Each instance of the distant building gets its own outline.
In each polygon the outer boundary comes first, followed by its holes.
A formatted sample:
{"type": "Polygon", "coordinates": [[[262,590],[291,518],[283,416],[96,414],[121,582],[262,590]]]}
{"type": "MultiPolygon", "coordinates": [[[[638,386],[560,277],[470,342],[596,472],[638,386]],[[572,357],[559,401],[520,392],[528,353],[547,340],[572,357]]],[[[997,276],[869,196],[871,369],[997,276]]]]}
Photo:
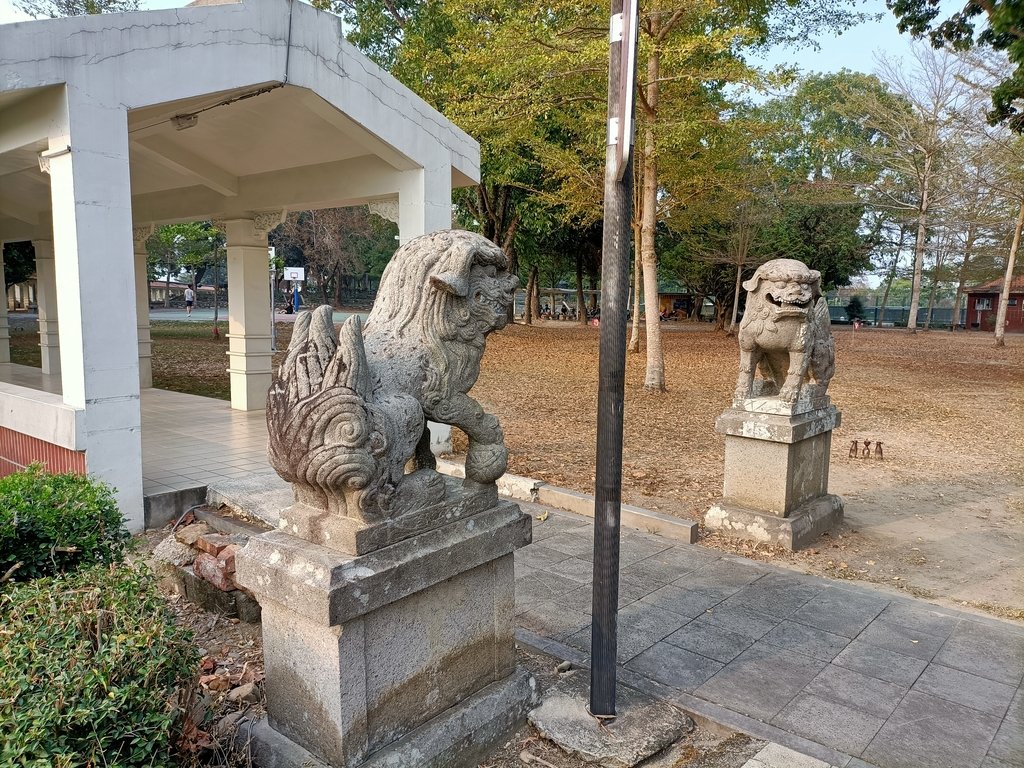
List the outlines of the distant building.
{"type": "MultiPolygon", "coordinates": [[[[966,327],[970,329],[989,331],[994,330],[999,300],[1003,285],[1003,278],[998,278],[981,285],[971,288],[966,291],[968,297],[966,327]]],[[[1005,328],[1006,332],[1024,332],[1024,276],[1018,276],[1011,280],[1005,328]]]]}

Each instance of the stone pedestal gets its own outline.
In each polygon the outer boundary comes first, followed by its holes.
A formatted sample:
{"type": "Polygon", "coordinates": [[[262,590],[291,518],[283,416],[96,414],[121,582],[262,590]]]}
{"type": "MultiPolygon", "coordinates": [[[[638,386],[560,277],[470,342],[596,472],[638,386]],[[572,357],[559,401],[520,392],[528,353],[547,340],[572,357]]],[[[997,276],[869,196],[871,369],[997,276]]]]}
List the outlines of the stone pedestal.
{"type": "MultiPolygon", "coordinates": [[[[268,717],[249,731],[257,764],[267,766],[304,765],[310,758],[335,768],[363,766],[471,766],[516,729],[536,700],[534,680],[515,666],[513,551],[531,541],[531,520],[514,504],[493,500],[479,511],[460,488],[451,502],[457,509],[452,515],[432,514],[437,526],[425,529],[420,519],[403,534],[400,525],[390,525],[376,540],[384,545],[357,556],[352,536],[317,536],[322,543],[313,543],[281,530],[254,537],[236,557],[236,582],[255,593],[262,607],[268,717]]],[[[310,523],[291,522],[287,509],[281,524],[310,533],[310,523]]]]}
{"type": "Polygon", "coordinates": [[[827,396],[802,398],[793,404],[784,403],[776,397],[755,397],[737,401],[717,419],[716,431],[725,435],[725,468],[723,499],[706,512],[705,526],[745,538],[782,545],[792,550],[801,548],[842,520],[843,506],[840,497],[827,493],[832,429],[840,424],[840,413],[827,396]]]}

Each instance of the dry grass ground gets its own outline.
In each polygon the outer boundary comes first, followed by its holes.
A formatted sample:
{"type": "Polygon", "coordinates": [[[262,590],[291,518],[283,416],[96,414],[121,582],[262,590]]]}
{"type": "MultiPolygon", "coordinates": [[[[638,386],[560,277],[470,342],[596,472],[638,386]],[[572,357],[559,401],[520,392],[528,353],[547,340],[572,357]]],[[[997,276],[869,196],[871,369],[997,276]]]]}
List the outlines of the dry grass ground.
{"type": "MultiPolygon", "coordinates": [[[[833,440],[831,489],[845,497],[847,524],[813,549],[795,554],[743,544],[715,534],[702,543],[833,577],[861,579],[1024,619],[1024,339],[1008,336],[1006,348],[995,348],[989,334],[863,329],[855,333],[847,326],[834,328],[837,345],[837,374],[829,391],[844,416],[833,440]],[[851,439],[884,442],[885,460],[847,458],[851,439]]],[[[702,325],[664,323],[667,393],[643,392],[644,355],[629,355],[626,378],[623,501],[697,521],[722,490],[723,439],[713,429],[715,418],[728,406],[738,363],[736,340],[702,325]]],[[[511,452],[510,471],[584,492],[593,491],[598,330],[551,321],[541,326],[513,326],[491,336],[474,395],[502,420],[511,452]]],[[[209,323],[154,323],[154,377],[156,386],[227,398],[226,339],[214,340],[209,323]]],[[[37,335],[24,331],[12,334],[14,361],[38,365],[37,335]]],[[[285,347],[291,326],[279,323],[279,346],[285,347]]]]}
{"type": "MultiPolygon", "coordinates": [[[[829,392],[844,416],[833,440],[831,486],[847,500],[847,525],[813,549],[796,555],[739,544],[716,534],[703,543],[841,578],[860,578],[1024,619],[1024,337],[1012,337],[1005,348],[996,348],[988,334],[862,329],[855,334],[849,326],[835,328],[838,370],[829,392]],[[848,458],[850,440],[864,438],[884,443],[885,460],[848,458]]],[[[724,442],[714,430],[714,420],[729,404],[738,364],[737,340],[699,325],[663,324],[668,392],[654,395],[643,390],[645,355],[629,355],[626,373],[623,500],[673,515],[698,520],[721,491],[724,442]]],[[[510,471],[586,492],[593,489],[598,330],[551,322],[543,327],[516,326],[491,337],[475,395],[502,420],[512,455],[510,471]]]]}

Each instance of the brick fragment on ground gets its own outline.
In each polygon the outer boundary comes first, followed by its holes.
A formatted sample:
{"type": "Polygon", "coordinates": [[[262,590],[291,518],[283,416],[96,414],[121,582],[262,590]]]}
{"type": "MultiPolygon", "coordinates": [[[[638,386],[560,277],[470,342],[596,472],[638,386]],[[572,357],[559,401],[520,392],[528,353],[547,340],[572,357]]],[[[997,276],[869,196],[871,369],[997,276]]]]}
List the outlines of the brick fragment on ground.
{"type": "Polygon", "coordinates": [[[222,565],[224,572],[232,575],[235,571],[235,560],[236,554],[239,548],[238,544],[230,544],[223,549],[217,556],[218,560],[222,565]]]}
{"type": "Polygon", "coordinates": [[[221,590],[226,592],[235,589],[235,585],[229,571],[227,571],[225,562],[216,557],[205,552],[199,552],[193,564],[193,568],[196,575],[221,590]]]}
{"type": "Polygon", "coordinates": [[[244,537],[216,532],[204,534],[197,539],[195,546],[202,551],[212,555],[217,555],[228,546],[235,544],[244,544],[244,537]]]}

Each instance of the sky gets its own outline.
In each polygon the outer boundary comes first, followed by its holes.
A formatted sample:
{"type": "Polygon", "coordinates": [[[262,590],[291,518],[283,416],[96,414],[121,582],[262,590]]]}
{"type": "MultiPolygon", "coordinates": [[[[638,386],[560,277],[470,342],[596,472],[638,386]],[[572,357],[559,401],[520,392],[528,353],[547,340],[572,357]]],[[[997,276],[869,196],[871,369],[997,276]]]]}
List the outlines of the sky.
{"type": "MultiPolygon", "coordinates": [[[[856,71],[871,72],[875,69],[874,58],[877,51],[895,58],[902,57],[908,53],[911,44],[910,37],[897,33],[895,18],[886,10],[884,0],[868,0],[857,7],[866,13],[883,14],[882,19],[862,24],[839,37],[830,36],[819,40],[819,51],[808,47],[797,51],[789,50],[775,50],[763,58],[764,64],[773,65],[783,63],[797,65],[802,72],[832,72],[845,68],[856,71]]],[[[0,24],[31,19],[16,8],[11,0],[0,0],[0,24]]],[[[187,0],[142,0],[141,6],[146,9],[181,7],[187,4],[187,0]]]]}

